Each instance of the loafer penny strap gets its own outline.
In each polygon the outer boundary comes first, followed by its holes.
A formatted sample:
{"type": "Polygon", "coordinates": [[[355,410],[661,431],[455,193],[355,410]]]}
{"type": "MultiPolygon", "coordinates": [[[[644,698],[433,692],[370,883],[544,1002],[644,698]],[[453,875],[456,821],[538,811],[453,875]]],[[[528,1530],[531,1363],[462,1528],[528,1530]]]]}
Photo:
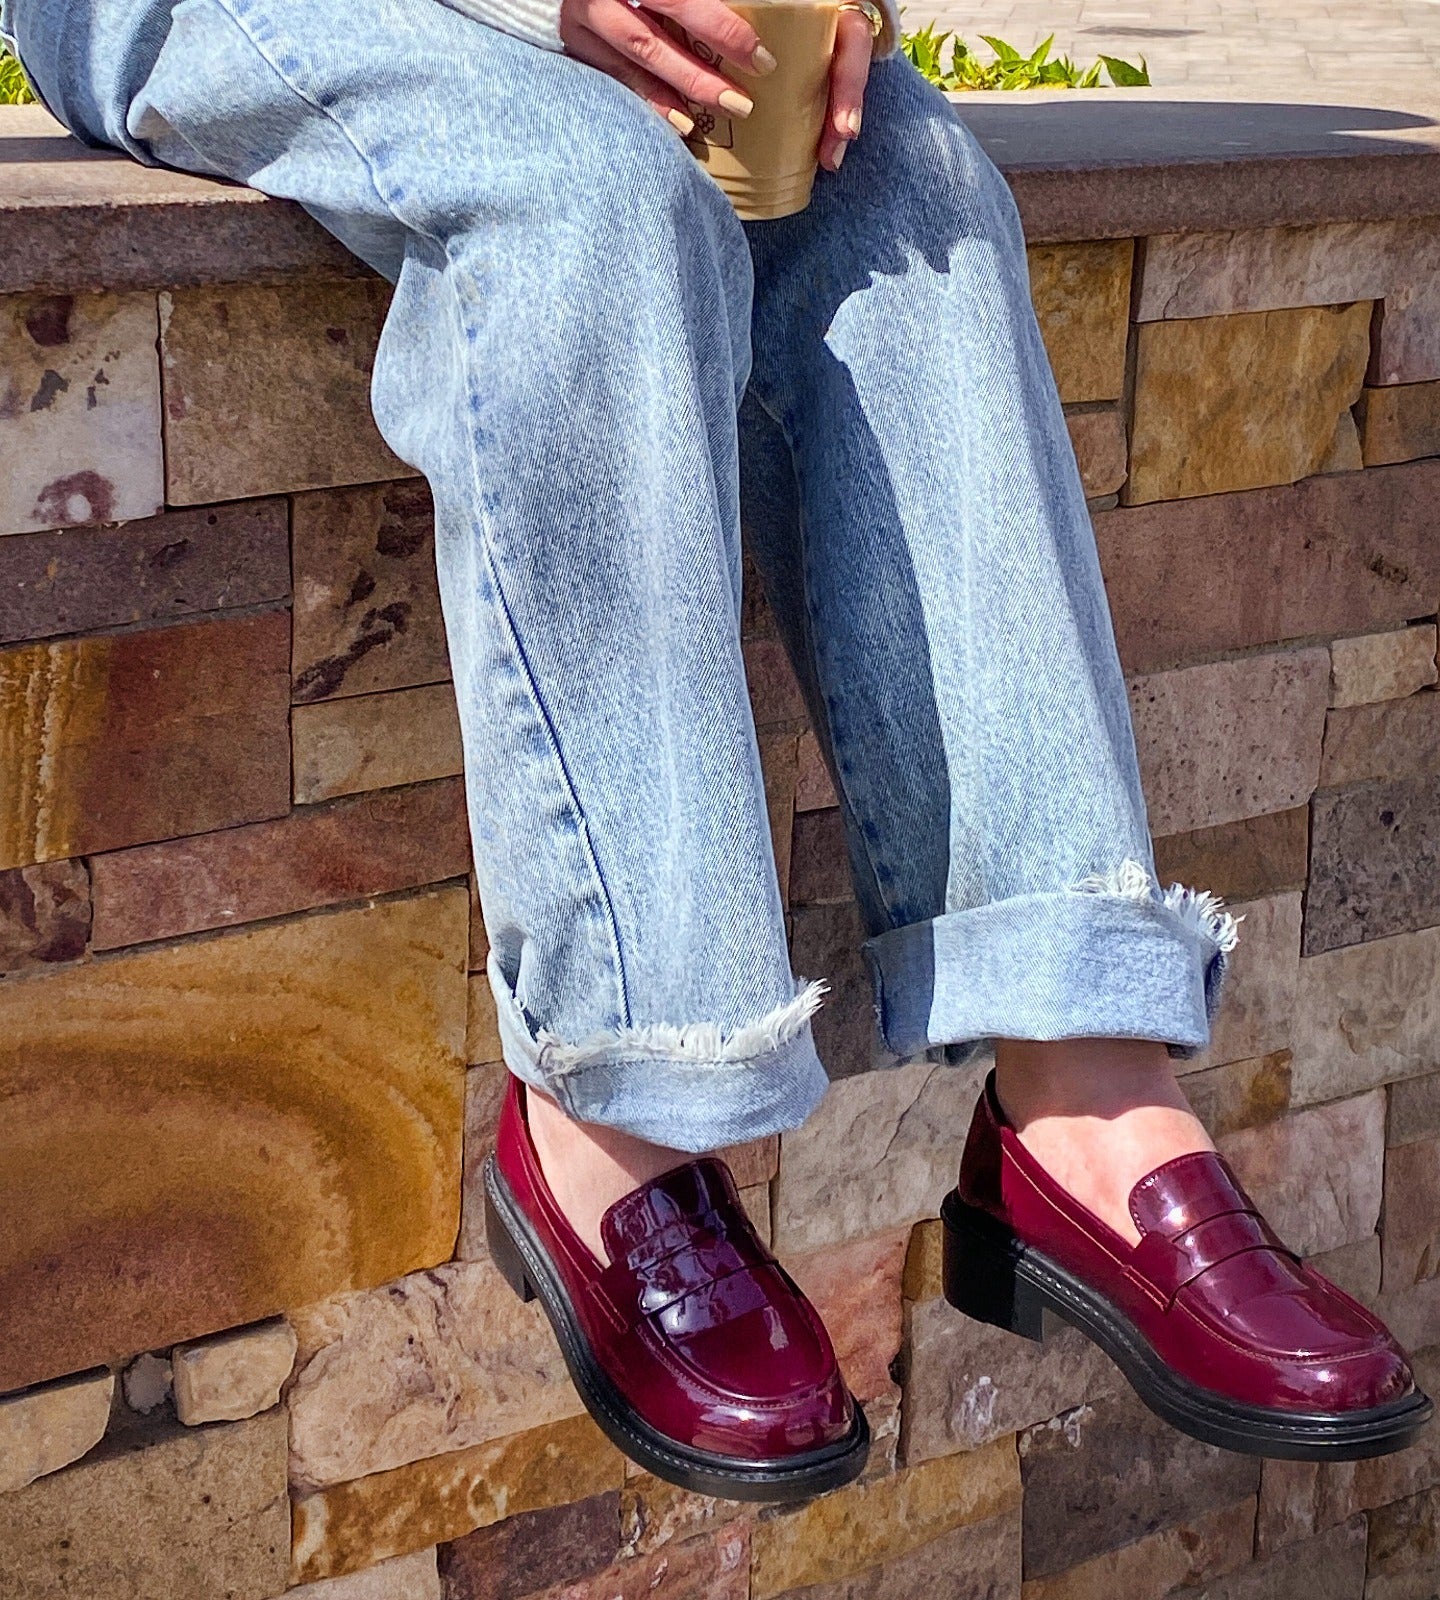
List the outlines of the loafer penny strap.
{"type": "Polygon", "coordinates": [[[618,1306],[631,1305],[645,1315],[657,1315],[690,1296],[706,1293],[718,1285],[739,1275],[753,1276],[756,1270],[775,1267],[774,1259],[755,1234],[747,1218],[728,1214],[728,1207],[665,1229],[665,1253],[653,1253],[654,1239],[638,1261],[635,1254],[607,1266],[600,1281],[607,1296],[618,1306]]]}
{"type": "Polygon", "coordinates": [[[1262,1251],[1277,1253],[1296,1263],[1299,1259],[1277,1237],[1259,1212],[1248,1210],[1229,1210],[1201,1220],[1175,1236],[1167,1237],[1158,1231],[1145,1234],[1134,1250],[1131,1266],[1164,1295],[1168,1306],[1180,1291],[1223,1262],[1243,1253],[1262,1251]]]}

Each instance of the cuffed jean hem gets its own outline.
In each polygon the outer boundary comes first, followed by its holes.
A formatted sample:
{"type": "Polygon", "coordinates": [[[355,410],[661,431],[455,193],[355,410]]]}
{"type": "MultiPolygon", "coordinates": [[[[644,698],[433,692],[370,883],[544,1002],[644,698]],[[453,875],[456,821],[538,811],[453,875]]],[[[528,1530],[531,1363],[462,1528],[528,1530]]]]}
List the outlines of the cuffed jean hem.
{"type": "Polygon", "coordinates": [[[1139,1038],[1167,1043],[1173,1056],[1190,1058],[1207,1044],[1235,936],[1235,922],[1212,897],[1176,888],[1161,896],[1097,892],[1081,889],[1016,897],[893,929],[868,941],[863,948],[873,978],[878,1026],[886,1047],[902,1059],[950,1047],[945,1059],[964,1059],[963,1047],[996,1038],[1050,1041],[1076,1037],[1139,1038]]]}
{"type": "Polygon", "coordinates": [[[528,1085],[547,1093],[575,1120],[614,1126],[655,1144],[698,1153],[798,1128],[810,1116],[828,1087],[828,1079],[815,1048],[809,1019],[820,1002],[825,985],[798,983],[795,999],[722,1041],[714,1025],[623,1031],[612,1038],[569,1045],[532,1031],[492,953],[486,968],[496,1003],[503,1058],[508,1069],[528,1085]],[[673,1040],[678,1048],[667,1052],[661,1042],[673,1040]]]}

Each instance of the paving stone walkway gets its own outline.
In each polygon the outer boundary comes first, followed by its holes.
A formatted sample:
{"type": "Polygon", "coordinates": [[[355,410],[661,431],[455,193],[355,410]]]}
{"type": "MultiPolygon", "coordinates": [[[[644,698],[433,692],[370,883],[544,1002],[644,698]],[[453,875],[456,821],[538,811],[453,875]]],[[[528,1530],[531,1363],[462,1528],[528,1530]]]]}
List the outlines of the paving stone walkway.
{"type": "Polygon", "coordinates": [[[1141,0],[909,0],[905,22],[914,26],[932,18],[975,43],[982,30],[1026,50],[1053,32],[1057,50],[1087,64],[1099,53],[1147,59],[1154,84],[1270,98],[1287,94],[1303,99],[1382,98],[1389,103],[1408,90],[1433,92],[1440,79],[1440,0],[1168,0],[1163,6],[1141,0]]]}

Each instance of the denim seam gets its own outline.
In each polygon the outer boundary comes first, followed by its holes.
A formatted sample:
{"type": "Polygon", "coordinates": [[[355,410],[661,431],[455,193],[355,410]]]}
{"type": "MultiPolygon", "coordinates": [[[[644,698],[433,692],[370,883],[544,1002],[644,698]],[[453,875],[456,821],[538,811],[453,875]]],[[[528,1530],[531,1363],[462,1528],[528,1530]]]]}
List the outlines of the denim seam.
{"type": "MultiPolygon", "coordinates": [[[[521,642],[494,557],[487,518],[482,511],[476,512],[481,541],[507,632],[523,674],[529,695],[544,729],[578,827],[580,843],[595,879],[604,908],[618,993],[617,998],[623,1026],[631,1026],[631,1013],[613,900],[593,846],[589,830],[553,726],[521,642]]],[[[375,164],[356,135],[332,107],[326,106],[299,84],[275,62],[230,0],[214,0],[246,38],[267,67],[283,85],[336,127],[360,160],[375,195],[403,228],[428,242],[440,253],[452,271],[459,270],[445,242],[410,220],[380,182],[375,164]]],[[[467,430],[467,456],[477,508],[484,505],[473,433],[467,430]]],[[[467,349],[471,329],[452,283],[447,284],[467,349]]],[[[467,401],[476,398],[469,374],[465,380],[467,401]]]]}

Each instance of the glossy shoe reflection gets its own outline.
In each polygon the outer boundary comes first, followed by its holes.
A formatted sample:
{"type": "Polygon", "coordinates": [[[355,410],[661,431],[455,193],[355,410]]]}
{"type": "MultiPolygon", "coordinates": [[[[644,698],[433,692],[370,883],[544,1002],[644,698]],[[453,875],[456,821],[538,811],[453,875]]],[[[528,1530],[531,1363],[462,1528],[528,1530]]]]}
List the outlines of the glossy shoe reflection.
{"type": "Polygon", "coordinates": [[[1181,1156],[1142,1178],[1130,1195],[1130,1212],[1141,1239],[1133,1246],[1052,1181],[1006,1122],[991,1076],[975,1111],[956,1190],[944,1201],[945,1291],[950,1302],[969,1315],[1039,1340],[1047,1310],[1077,1327],[1111,1356],[1149,1407],[1186,1433],[1231,1450],[1289,1459],[1346,1460],[1388,1453],[1408,1446],[1433,1412],[1431,1401],[1417,1389],[1407,1356],[1376,1316],[1311,1269],[1280,1242],[1221,1157],[1211,1151],[1181,1156]]]}
{"type": "Polygon", "coordinates": [[[754,1232],[725,1164],[710,1157],[687,1162],[625,1196],[607,1212],[600,1225],[610,1264],[599,1262],[562,1215],[545,1181],[526,1122],[523,1089],[511,1078],[501,1116],[495,1154],[485,1168],[487,1223],[492,1258],[521,1297],[541,1299],[577,1389],[596,1422],[620,1449],[656,1476],[697,1492],[740,1500],[779,1501],[808,1498],[854,1479],[864,1467],[870,1443],[865,1418],[843,1382],[828,1335],[816,1313],[754,1232]]]}

